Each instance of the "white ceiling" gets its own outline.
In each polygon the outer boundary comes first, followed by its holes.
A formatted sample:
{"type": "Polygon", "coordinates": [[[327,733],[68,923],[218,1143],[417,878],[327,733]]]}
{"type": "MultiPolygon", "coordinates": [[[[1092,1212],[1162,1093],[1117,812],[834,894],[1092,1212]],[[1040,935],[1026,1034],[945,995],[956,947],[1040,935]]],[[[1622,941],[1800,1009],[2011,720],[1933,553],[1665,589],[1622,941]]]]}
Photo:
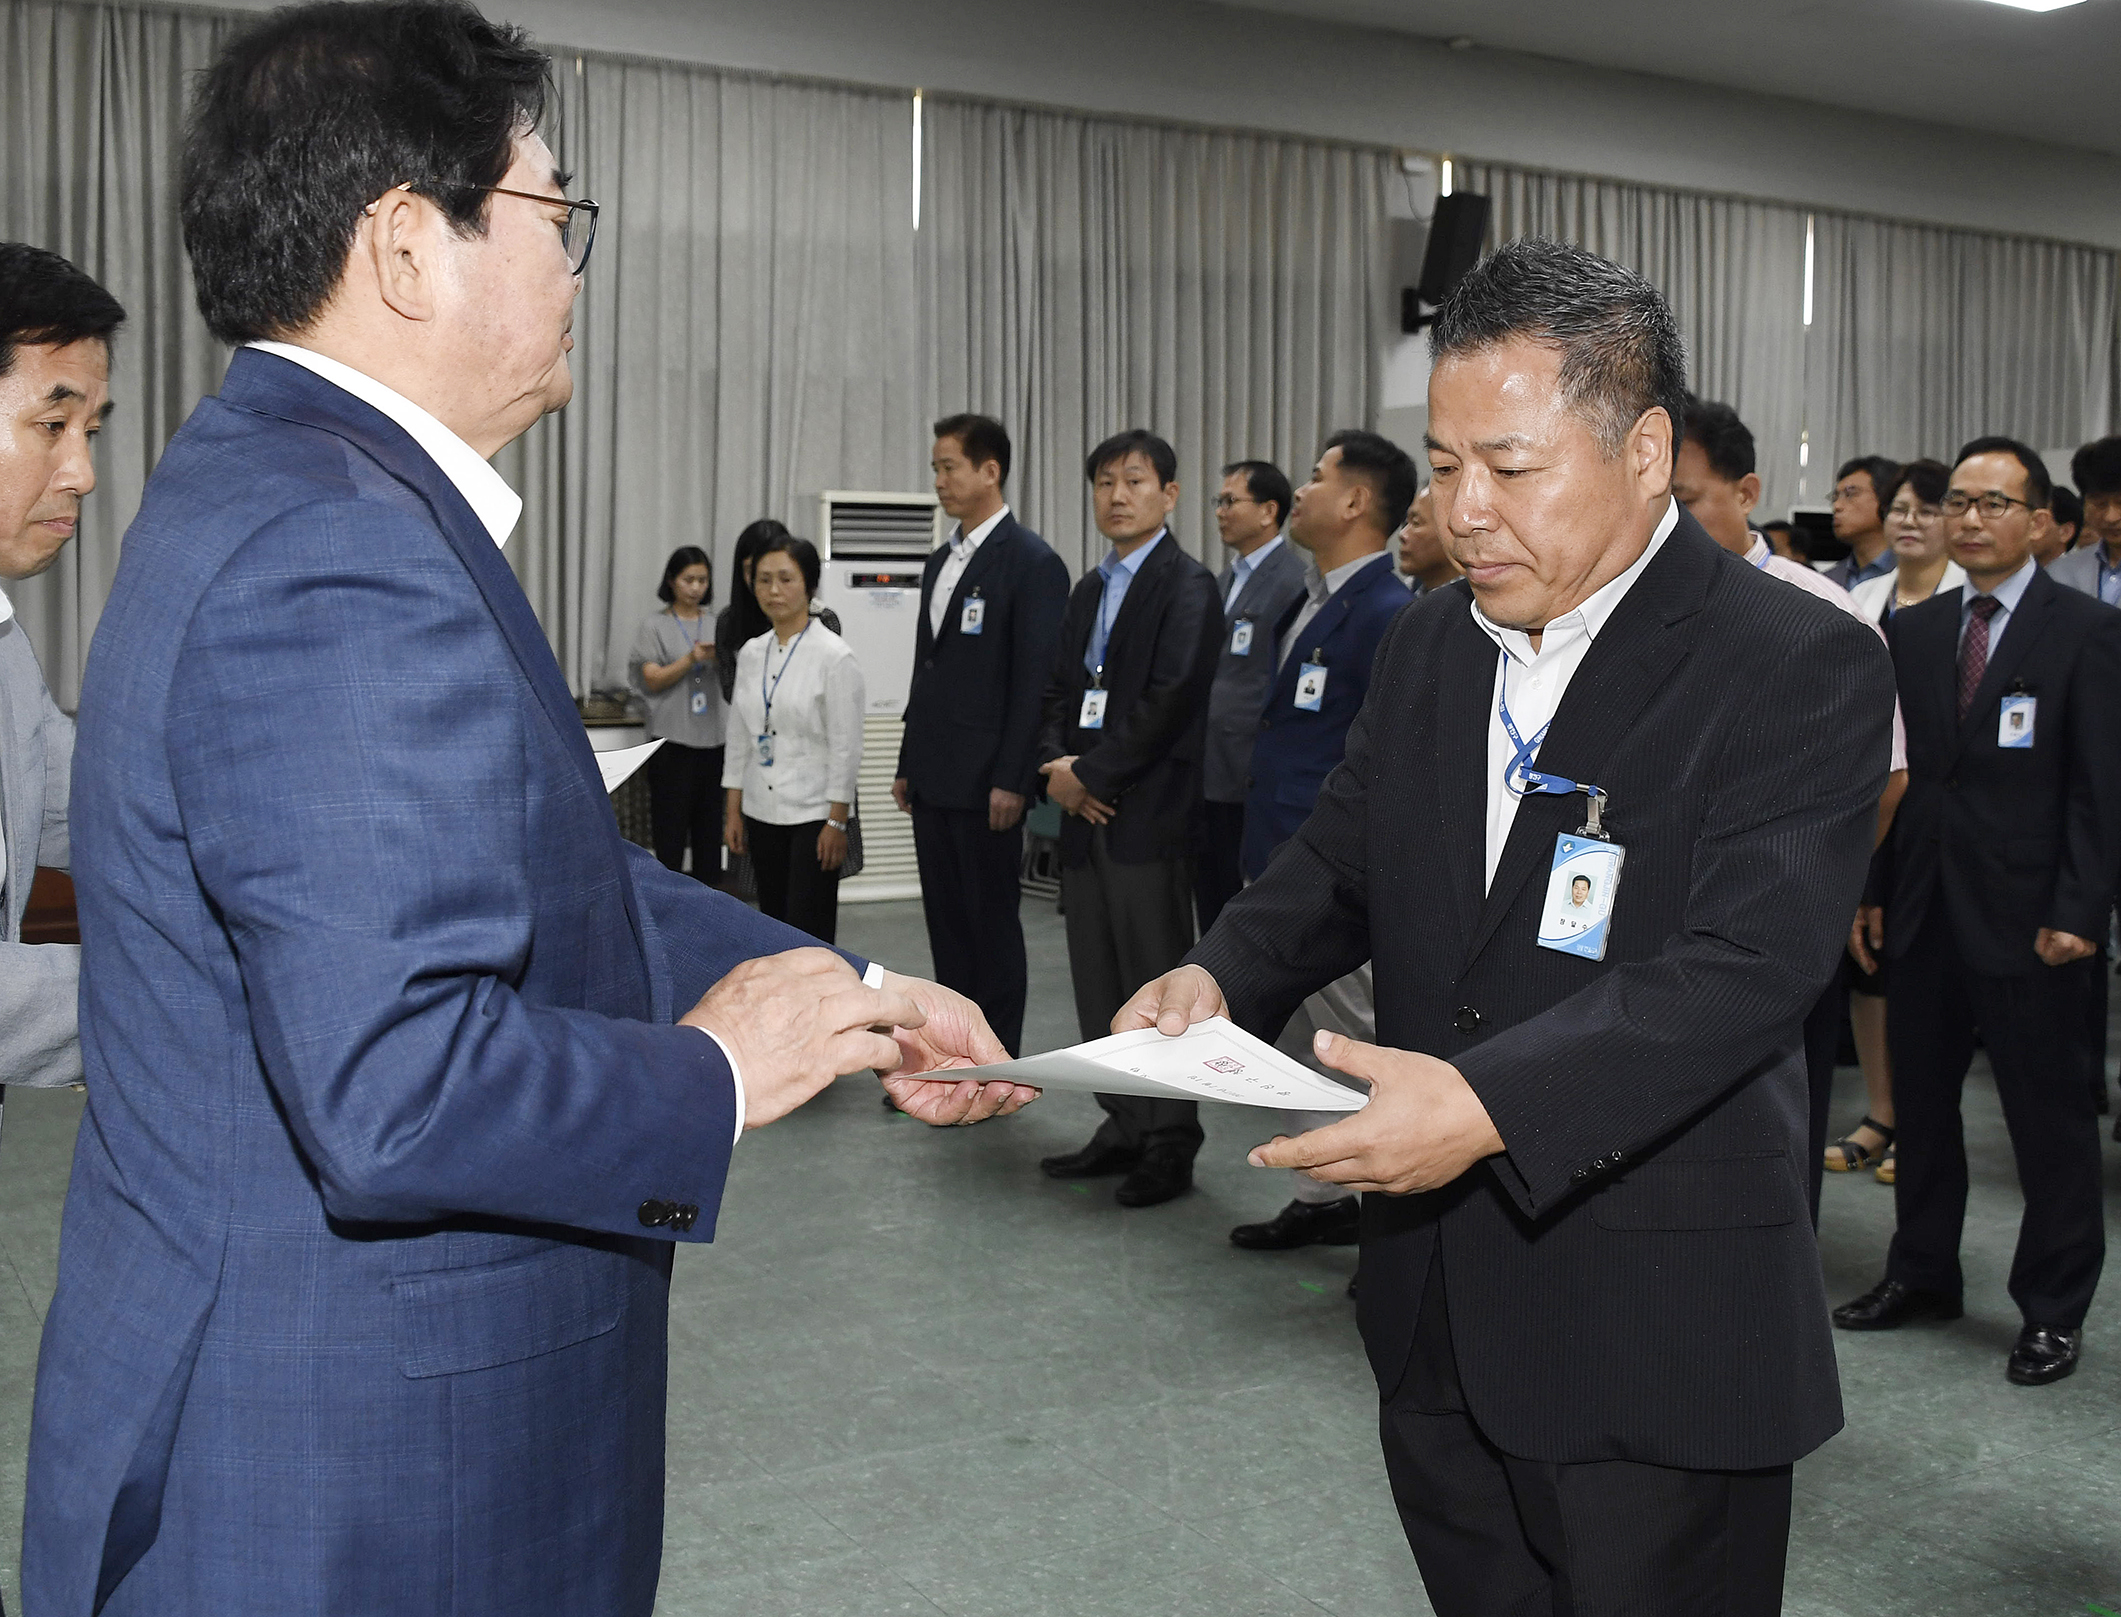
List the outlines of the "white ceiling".
{"type": "Polygon", "coordinates": [[[2094,0],[2051,13],[2029,13],[1985,0],[1223,0],[1243,7],[1393,30],[1442,41],[1465,38],[1485,47],[1761,92],[2121,154],[2121,97],[2114,90],[2121,64],[2121,0],[2094,0]]]}

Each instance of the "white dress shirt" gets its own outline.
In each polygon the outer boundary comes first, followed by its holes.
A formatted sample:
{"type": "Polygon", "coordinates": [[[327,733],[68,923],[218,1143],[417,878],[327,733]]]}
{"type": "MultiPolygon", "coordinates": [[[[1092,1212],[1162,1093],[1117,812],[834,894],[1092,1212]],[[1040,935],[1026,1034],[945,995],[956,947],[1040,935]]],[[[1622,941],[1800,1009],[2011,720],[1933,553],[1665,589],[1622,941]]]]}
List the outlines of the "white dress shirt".
{"type": "Polygon", "coordinates": [[[275,341],[258,341],[245,345],[300,365],[373,407],[402,428],[423,449],[456,488],[498,545],[504,545],[520,517],[523,500],[474,449],[427,411],[384,384],[343,363],[297,345],[275,341]]]}
{"type": "Polygon", "coordinates": [[[981,544],[1010,512],[1006,504],[992,516],[965,534],[960,526],[954,529],[947,543],[948,552],[938,571],[930,603],[930,622],[932,634],[937,637],[942,633],[949,602],[967,566],[981,544]]]}
{"type": "Polygon", "coordinates": [[[1484,891],[1491,885],[1521,800],[1504,782],[1516,750],[1501,720],[1500,705],[1506,684],[1510,715],[1520,735],[1529,741],[1549,724],[1596,637],[1677,526],[1679,503],[1670,501],[1643,554],[1621,574],[1586,598],[1579,606],[1546,625],[1536,652],[1525,631],[1496,625],[1484,616],[1476,600],[1471,609],[1475,622],[1500,650],[1489,708],[1484,891]]]}
{"type": "Polygon", "coordinates": [[[1330,599],[1363,568],[1385,552],[1380,550],[1366,553],[1328,572],[1320,572],[1314,556],[1307,552],[1303,564],[1306,597],[1290,627],[1281,637],[1277,650],[1277,670],[1286,664],[1292,649],[1298,645],[1304,632],[1330,599]]]}

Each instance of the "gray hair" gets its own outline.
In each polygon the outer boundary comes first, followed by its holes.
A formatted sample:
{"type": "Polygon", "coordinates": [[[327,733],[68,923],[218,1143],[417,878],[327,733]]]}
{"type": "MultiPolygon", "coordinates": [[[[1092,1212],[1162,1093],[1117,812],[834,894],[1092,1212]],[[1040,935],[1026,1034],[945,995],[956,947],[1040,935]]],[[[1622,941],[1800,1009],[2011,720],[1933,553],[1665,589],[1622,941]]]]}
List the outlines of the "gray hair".
{"type": "Polygon", "coordinates": [[[1659,291],[1639,274],[1575,246],[1532,237],[1507,243],[1466,275],[1445,298],[1429,332],[1432,359],[1477,353],[1518,338],[1559,350],[1560,380],[1566,401],[1586,420],[1603,454],[1617,456],[1636,422],[1651,408],[1662,408],[1671,420],[1675,455],[1682,431],[1687,394],[1685,344],[1669,308],[1659,291]]]}

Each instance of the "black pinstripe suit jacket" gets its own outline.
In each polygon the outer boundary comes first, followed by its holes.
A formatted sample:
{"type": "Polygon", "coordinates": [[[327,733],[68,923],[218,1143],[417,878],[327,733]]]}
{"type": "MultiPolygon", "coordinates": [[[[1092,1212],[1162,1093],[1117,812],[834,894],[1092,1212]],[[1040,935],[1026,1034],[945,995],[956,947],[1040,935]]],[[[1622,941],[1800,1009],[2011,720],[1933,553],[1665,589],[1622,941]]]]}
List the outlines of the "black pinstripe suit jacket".
{"type": "Polygon", "coordinates": [[[1727,555],[1687,515],[1611,616],[1568,688],[1539,757],[1541,768],[1607,788],[1607,827],[1628,850],[1604,962],[1539,949],[1533,942],[1556,834],[1582,824],[1583,798],[1527,797],[1484,896],[1486,748],[1498,651],[1471,620],[1463,582],[1418,600],[1394,621],[1347,749],[1309,821],[1195,950],[1244,1026],[1271,1035],[1305,994],[1375,956],[1379,1042],[1453,1060],[1480,1096],[1508,1148],[1445,1189],[1416,1196],[1364,1198],[1360,1326],[1383,1392],[1402,1376],[1432,1255],[1441,1256],[1465,1398],[1486,1434],[1509,1454],[1552,1463],[1618,1458],[1708,1470],[1778,1466],[1816,1447],[1841,1425],[1838,1384],[1805,1188],[1806,1093],[1799,1024],[1834,969],[1863,877],[1890,746],[1892,678],[1884,646],[1861,622],[1727,555]]]}

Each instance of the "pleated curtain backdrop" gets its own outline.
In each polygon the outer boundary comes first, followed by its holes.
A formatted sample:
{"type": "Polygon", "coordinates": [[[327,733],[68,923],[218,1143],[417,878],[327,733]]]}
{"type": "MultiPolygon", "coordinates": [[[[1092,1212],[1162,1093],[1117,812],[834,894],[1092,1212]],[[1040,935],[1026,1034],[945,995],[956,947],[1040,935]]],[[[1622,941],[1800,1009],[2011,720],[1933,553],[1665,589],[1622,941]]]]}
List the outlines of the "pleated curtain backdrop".
{"type": "Polygon", "coordinates": [[[1009,491],[1014,507],[1078,573],[1102,555],[1082,466],[1087,450],[1114,431],[1141,425],[1167,438],[1178,452],[1183,493],[1172,529],[1187,550],[1218,567],[1223,557],[1211,515],[1223,463],[1266,457],[1302,480],[1327,432],[1372,420],[1386,315],[1384,193],[1390,154],[1291,139],[1180,128],[932,97],[926,98],[922,218],[917,250],[924,396],[932,414],[976,408],[1004,420],[1017,447],[1009,491]]]}
{"type": "MultiPolygon", "coordinates": [[[[1979,434],[2006,433],[2039,448],[2078,444],[2114,430],[2117,383],[2116,255],[2101,249],[1822,213],[1817,216],[1815,358],[1806,396],[1816,455],[1810,487],[1824,495],[1840,462],[1860,454],[1951,459],[1959,446],[1979,434]]],[[[2049,469],[2066,481],[2066,464],[2049,469]]]]}
{"type": "Polygon", "coordinates": [[[1686,338],[1692,386],[1703,397],[1729,403],[1753,431],[1764,492],[1761,513],[1780,512],[1798,497],[1806,352],[1803,299],[1806,211],[1795,207],[1467,161],[1458,170],[1456,188],[1492,197],[1489,247],[1527,236],[1574,243],[1640,272],[1664,293],[1686,338]]]}

